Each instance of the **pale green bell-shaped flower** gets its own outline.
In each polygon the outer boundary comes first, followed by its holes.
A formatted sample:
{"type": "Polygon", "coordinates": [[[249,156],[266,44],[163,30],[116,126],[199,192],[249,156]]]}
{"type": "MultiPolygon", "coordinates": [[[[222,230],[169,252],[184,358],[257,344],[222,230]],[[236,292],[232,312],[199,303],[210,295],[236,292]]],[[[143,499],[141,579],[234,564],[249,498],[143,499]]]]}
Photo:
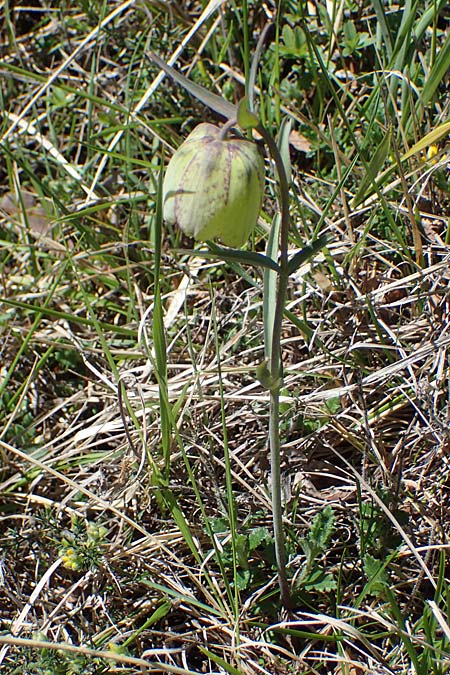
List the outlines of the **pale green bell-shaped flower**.
{"type": "Polygon", "coordinates": [[[226,135],[222,138],[220,128],[208,123],[202,123],[195,128],[172,157],[167,168],[163,183],[164,217],[167,223],[178,225],[185,234],[199,241],[218,239],[224,244],[231,247],[240,247],[245,243],[256,224],[262,204],[264,181],[264,162],[256,144],[246,139],[226,135]]]}

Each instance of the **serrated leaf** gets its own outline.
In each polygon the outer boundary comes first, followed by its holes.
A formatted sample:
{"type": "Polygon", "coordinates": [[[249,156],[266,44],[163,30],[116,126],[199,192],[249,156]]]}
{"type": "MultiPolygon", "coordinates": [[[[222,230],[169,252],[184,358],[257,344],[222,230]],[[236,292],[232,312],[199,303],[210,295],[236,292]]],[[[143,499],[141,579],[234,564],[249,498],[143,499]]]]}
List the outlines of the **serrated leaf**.
{"type": "Polygon", "coordinates": [[[223,533],[228,532],[229,526],[229,522],[228,518],[222,517],[212,518],[208,520],[210,525],[212,533],[223,533]]]}
{"type": "Polygon", "coordinates": [[[336,581],[331,574],[319,569],[317,569],[312,572],[303,580],[301,586],[307,591],[328,592],[336,589],[337,587],[336,581]]]}
{"type": "Polygon", "coordinates": [[[248,588],[251,578],[251,571],[248,569],[237,569],[235,580],[237,589],[242,591],[248,588]]]}
{"type": "Polygon", "coordinates": [[[389,584],[389,578],[386,572],[386,563],[377,559],[370,554],[366,554],[364,558],[364,571],[367,577],[368,581],[363,591],[364,594],[378,594],[384,590],[389,584]]]}
{"type": "Polygon", "coordinates": [[[248,535],[248,545],[249,551],[253,551],[260,546],[264,542],[272,542],[273,538],[267,527],[260,526],[262,527],[253,528],[248,535]]]}
{"type": "Polygon", "coordinates": [[[306,538],[302,538],[299,543],[305,555],[308,564],[312,563],[314,560],[318,551],[316,545],[312,544],[310,540],[306,538]]]}
{"type": "Polygon", "coordinates": [[[335,396],[337,397],[332,397],[326,400],[325,405],[326,412],[330,412],[332,414],[336,414],[341,408],[341,400],[339,396],[335,396]]]}
{"type": "Polygon", "coordinates": [[[330,506],[326,506],[323,510],[317,513],[313,520],[310,531],[308,536],[308,540],[321,550],[324,550],[332,534],[334,527],[335,516],[333,510],[330,506]]]}

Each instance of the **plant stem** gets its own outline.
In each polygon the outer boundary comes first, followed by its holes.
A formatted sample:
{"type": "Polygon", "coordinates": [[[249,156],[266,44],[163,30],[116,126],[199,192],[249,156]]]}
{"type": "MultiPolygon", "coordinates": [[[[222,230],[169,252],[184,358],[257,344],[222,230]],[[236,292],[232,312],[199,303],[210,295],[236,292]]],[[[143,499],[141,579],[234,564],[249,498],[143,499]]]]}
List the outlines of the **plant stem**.
{"type": "Polygon", "coordinates": [[[281,479],[280,409],[279,402],[282,383],[282,371],[281,344],[282,322],[285,305],[289,276],[288,265],[288,240],[290,224],[289,201],[289,187],[285,169],[281,156],[275,141],[269,132],[261,124],[256,128],[263,138],[275,163],[278,175],[279,193],[279,203],[281,214],[280,241],[280,254],[275,313],[273,323],[270,347],[268,351],[270,358],[268,366],[270,373],[270,378],[273,385],[270,389],[269,436],[271,472],[271,494],[273,517],[273,525],[278,578],[282,602],[286,609],[292,609],[292,601],[286,573],[286,555],[283,522],[281,479]]]}

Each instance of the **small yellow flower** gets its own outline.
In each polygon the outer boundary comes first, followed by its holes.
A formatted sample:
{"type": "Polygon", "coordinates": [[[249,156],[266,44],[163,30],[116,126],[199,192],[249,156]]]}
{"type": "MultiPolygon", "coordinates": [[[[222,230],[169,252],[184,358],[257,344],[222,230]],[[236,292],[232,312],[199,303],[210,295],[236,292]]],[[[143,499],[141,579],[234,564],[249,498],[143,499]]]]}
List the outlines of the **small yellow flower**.
{"type": "Polygon", "coordinates": [[[434,163],[437,161],[433,159],[435,158],[439,151],[439,150],[437,145],[433,144],[428,147],[427,154],[427,160],[432,162],[430,163],[434,163]]]}
{"type": "Polygon", "coordinates": [[[81,568],[82,562],[76,551],[71,547],[67,547],[61,554],[61,559],[63,564],[65,568],[70,570],[77,571],[81,568]]]}

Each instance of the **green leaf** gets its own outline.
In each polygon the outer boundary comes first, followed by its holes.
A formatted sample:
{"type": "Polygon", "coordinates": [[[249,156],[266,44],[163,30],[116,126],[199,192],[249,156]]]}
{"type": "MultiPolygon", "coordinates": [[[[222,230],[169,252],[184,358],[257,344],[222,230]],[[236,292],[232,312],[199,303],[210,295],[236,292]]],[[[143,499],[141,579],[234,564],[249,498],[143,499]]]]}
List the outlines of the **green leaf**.
{"type": "Polygon", "coordinates": [[[256,371],[256,377],[263,386],[270,391],[274,391],[279,388],[281,382],[281,378],[274,378],[271,373],[268,366],[268,360],[266,359],[257,366],[256,371]]]}
{"type": "Polygon", "coordinates": [[[166,489],[161,491],[165,503],[170,512],[173,519],[195,559],[199,563],[203,562],[196,543],[193,538],[190,528],[182,511],[180,508],[177,500],[169,489],[166,489]]]}
{"type": "Polygon", "coordinates": [[[336,581],[332,575],[320,569],[315,569],[301,582],[301,587],[308,591],[327,592],[337,589],[336,581]]]}
{"type": "MultiPolygon", "coordinates": [[[[276,261],[278,256],[279,246],[279,231],[281,222],[281,218],[279,212],[274,216],[266,247],[266,257],[271,260],[276,267],[268,267],[264,270],[263,285],[263,312],[264,334],[265,356],[266,361],[271,362],[272,339],[276,302],[277,283],[278,275],[279,267],[276,261]]],[[[264,372],[260,373],[264,376],[264,372]]]]}
{"type": "Polygon", "coordinates": [[[193,596],[187,593],[185,594],[159,583],[153,581],[146,577],[141,577],[139,581],[141,584],[155,590],[157,590],[166,595],[174,598],[177,602],[181,602],[193,607],[195,607],[199,609],[207,615],[208,613],[218,617],[222,617],[221,611],[212,605],[208,605],[198,600],[193,596]]]}
{"type": "Polygon", "coordinates": [[[122,645],[122,649],[128,647],[131,643],[135,641],[140,634],[148,628],[156,623],[160,622],[171,610],[174,604],[169,600],[164,600],[154,611],[146,621],[124,641],[122,645]]]}
{"type": "Polygon", "coordinates": [[[215,654],[204,647],[198,644],[198,649],[206,656],[217,665],[221,667],[228,673],[231,675],[243,675],[242,671],[241,671],[227,663],[224,659],[215,654]]]}
{"type": "MultiPolygon", "coordinates": [[[[92,319],[79,316],[73,314],[37,304],[16,301],[8,298],[2,297],[2,303],[38,314],[42,315],[66,320],[72,323],[92,327],[94,323],[92,319]]],[[[102,321],[98,321],[98,326],[105,331],[111,331],[118,334],[130,337],[135,337],[135,330],[123,327],[119,325],[106,323],[102,321]]]]}
{"type": "Polygon", "coordinates": [[[289,275],[293,273],[303,264],[308,260],[319,252],[323,248],[327,245],[328,241],[328,237],[325,235],[315,240],[310,244],[306,246],[298,252],[292,256],[288,263],[288,267],[289,275]]]}
{"type": "Polygon", "coordinates": [[[415,22],[418,3],[417,0],[407,0],[403,4],[401,21],[396,31],[392,56],[389,66],[395,71],[403,71],[409,59],[410,44],[414,37],[413,31],[415,22]]]}
{"type": "Polygon", "coordinates": [[[271,22],[267,22],[260,34],[256,47],[254,51],[249,74],[247,91],[248,97],[248,107],[250,111],[254,111],[255,86],[258,69],[261,59],[264,46],[270,30],[272,26],[271,22]]]}
{"type": "Polygon", "coordinates": [[[228,518],[222,517],[216,518],[210,518],[209,521],[211,527],[211,531],[215,533],[223,533],[228,532],[229,522],[228,518]]]}
{"type": "Polygon", "coordinates": [[[192,250],[180,249],[178,252],[190,254],[188,255],[207,258],[220,259],[229,262],[237,262],[253,266],[266,268],[278,272],[279,268],[278,264],[266,256],[262,254],[250,251],[245,251],[238,249],[224,248],[212,242],[208,241],[209,250],[192,250]]]}
{"type": "Polygon", "coordinates": [[[393,42],[392,37],[386,16],[384,2],[381,0],[372,0],[372,5],[374,9],[377,19],[378,27],[380,28],[383,40],[383,43],[386,49],[386,52],[389,59],[391,58],[393,50],[393,42]]]}
{"type": "Polygon", "coordinates": [[[373,595],[379,595],[389,584],[389,578],[386,571],[386,562],[381,561],[369,554],[366,554],[364,558],[364,571],[367,577],[368,581],[362,592],[365,596],[366,594],[373,595]]]}
{"type": "Polygon", "coordinates": [[[237,121],[240,128],[244,130],[256,128],[260,123],[260,121],[255,113],[252,112],[249,108],[248,102],[248,98],[244,97],[238,104],[237,117],[237,121]]]}
{"type": "Polygon", "coordinates": [[[353,209],[365,200],[367,191],[373,185],[384,164],[389,151],[392,133],[390,129],[389,132],[384,135],[383,139],[377,148],[372,158],[367,167],[367,172],[363,177],[359,188],[352,202],[353,209]]]}
{"type": "Polygon", "coordinates": [[[202,86],[195,83],[190,80],[169,65],[153,52],[150,52],[147,57],[156,64],[160,68],[166,72],[171,78],[191,94],[195,98],[214,111],[218,114],[228,119],[236,119],[237,113],[237,106],[230,103],[225,99],[217,95],[212,93],[202,86]]]}
{"type": "Polygon", "coordinates": [[[155,237],[154,272],[154,305],[152,327],[152,334],[155,353],[155,362],[158,385],[160,406],[161,442],[165,468],[165,476],[169,474],[170,466],[171,444],[171,416],[166,403],[169,399],[168,394],[167,363],[167,352],[160,284],[161,277],[160,272],[162,231],[162,191],[163,175],[162,167],[159,176],[154,233],[155,237]]]}
{"type": "Polygon", "coordinates": [[[332,534],[334,526],[335,517],[333,509],[329,506],[327,506],[314,517],[308,537],[309,541],[313,542],[316,546],[322,550],[324,550],[332,534]]]}
{"type": "Polygon", "coordinates": [[[356,28],[353,22],[353,21],[350,20],[344,23],[344,35],[347,42],[353,45],[356,37],[356,45],[357,43],[357,33],[356,28]]]}
{"type": "Polygon", "coordinates": [[[248,540],[247,535],[243,534],[235,534],[234,538],[238,564],[243,570],[247,570],[249,566],[248,561],[249,550],[248,547],[248,540]]]}
{"type": "Polygon", "coordinates": [[[328,412],[332,414],[336,414],[341,408],[341,400],[339,396],[335,396],[337,397],[332,397],[326,400],[325,405],[325,411],[323,412],[327,413],[328,412]]]}
{"type": "Polygon", "coordinates": [[[256,549],[264,543],[269,543],[273,541],[273,537],[267,527],[261,526],[251,529],[248,535],[248,546],[250,551],[254,551],[256,549]]]}
{"type": "Polygon", "coordinates": [[[278,136],[277,143],[284,167],[288,183],[291,183],[292,173],[292,169],[290,157],[289,140],[292,126],[292,122],[290,118],[286,117],[283,118],[278,136]]]}
{"type": "Polygon", "coordinates": [[[240,569],[236,570],[235,579],[235,583],[238,590],[241,591],[246,590],[249,586],[251,579],[251,570],[243,568],[245,569],[240,569]]]}
{"type": "Polygon", "coordinates": [[[424,136],[407,151],[401,158],[402,162],[419,153],[425,150],[430,146],[438,142],[439,140],[450,132],[450,119],[435,128],[424,136]]]}

